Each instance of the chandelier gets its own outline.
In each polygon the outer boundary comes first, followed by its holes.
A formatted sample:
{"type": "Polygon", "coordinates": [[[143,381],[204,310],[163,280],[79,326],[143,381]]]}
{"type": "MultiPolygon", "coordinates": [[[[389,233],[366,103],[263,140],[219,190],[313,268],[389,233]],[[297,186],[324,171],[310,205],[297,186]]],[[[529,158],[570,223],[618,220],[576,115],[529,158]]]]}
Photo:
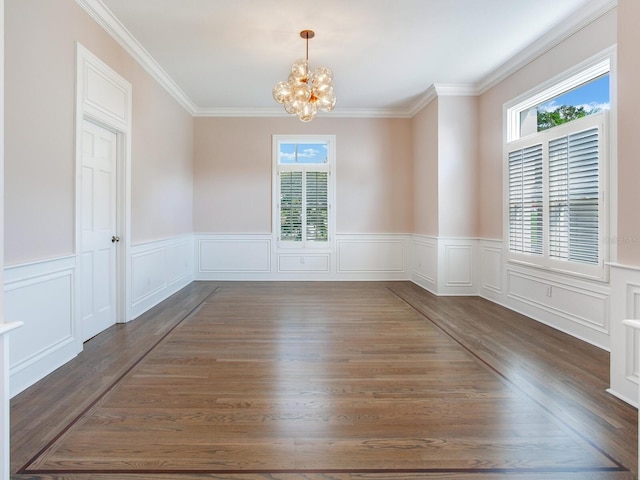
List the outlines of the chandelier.
{"type": "Polygon", "coordinates": [[[276,84],[273,90],[273,97],[278,103],[283,104],[287,113],[298,116],[301,121],[306,122],[311,121],[319,110],[330,111],[334,109],[336,102],[336,98],[333,87],[333,73],[328,67],[318,67],[312,73],[309,62],[308,47],[309,39],[314,37],[315,33],[311,30],[304,30],[300,32],[301,38],[306,39],[306,58],[297,60],[292,64],[291,71],[287,81],[282,81],[276,84]]]}

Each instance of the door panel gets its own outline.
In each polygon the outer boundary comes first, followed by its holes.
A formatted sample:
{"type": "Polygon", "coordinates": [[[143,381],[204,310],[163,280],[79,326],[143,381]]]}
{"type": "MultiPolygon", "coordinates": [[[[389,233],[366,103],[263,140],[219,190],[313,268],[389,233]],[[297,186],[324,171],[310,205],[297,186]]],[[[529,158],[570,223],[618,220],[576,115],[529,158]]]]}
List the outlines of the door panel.
{"type": "Polygon", "coordinates": [[[82,215],[82,270],[82,340],[87,340],[116,322],[116,263],[117,243],[112,242],[112,237],[117,234],[116,205],[117,134],[84,120],[82,140],[82,197],[81,201],[82,215]]]}

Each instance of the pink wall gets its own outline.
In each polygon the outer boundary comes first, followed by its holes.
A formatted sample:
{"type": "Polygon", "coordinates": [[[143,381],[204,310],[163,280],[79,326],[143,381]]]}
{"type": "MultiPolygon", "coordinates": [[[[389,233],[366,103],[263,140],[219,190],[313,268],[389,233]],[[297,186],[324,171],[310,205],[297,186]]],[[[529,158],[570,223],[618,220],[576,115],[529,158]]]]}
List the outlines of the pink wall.
{"type": "Polygon", "coordinates": [[[5,263],[9,265],[73,254],[75,233],[75,203],[74,168],[75,43],[77,40],[133,84],[132,205],[132,243],[191,232],[192,178],[192,137],[193,119],[109,36],[72,0],[7,0],[5,15],[5,95],[5,263]]]}
{"type": "Polygon", "coordinates": [[[638,23],[640,16],[640,2],[636,0],[620,0],[618,6],[619,15],[618,22],[618,96],[620,100],[618,106],[618,257],[618,263],[639,267],[640,263],[640,215],[637,210],[640,203],[640,123],[638,119],[640,108],[640,56],[638,50],[640,46],[640,30],[638,23]]]}
{"type": "Polygon", "coordinates": [[[480,96],[479,101],[479,118],[478,122],[479,136],[479,163],[478,167],[479,179],[479,237],[500,239],[503,235],[502,226],[503,215],[502,182],[503,142],[503,105],[509,101],[615,44],[617,25],[615,8],[561,43],[480,96]]]}
{"type": "Polygon", "coordinates": [[[441,96],[438,100],[438,193],[439,201],[438,222],[439,226],[438,235],[445,237],[476,237],[478,233],[478,217],[477,138],[477,98],[469,96],[441,96]]]}
{"type": "Polygon", "coordinates": [[[271,139],[273,134],[336,134],[336,175],[337,233],[411,233],[413,226],[411,136],[411,121],[407,119],[385,119],[323,118],[319,116],[311,124],[304,124],[293,118],[197,118],[195,122],[194,147],[194,230],[198,232],[229,233],[271,233],[271,139]]]}
{"type": "Polygon", "coordinates": [[[414,176],[413,183],[414,233],[431,236],[438,236],[438,142],[438,106],[439,100],[437,97],[412,118],[412,145],[414,176]]]}

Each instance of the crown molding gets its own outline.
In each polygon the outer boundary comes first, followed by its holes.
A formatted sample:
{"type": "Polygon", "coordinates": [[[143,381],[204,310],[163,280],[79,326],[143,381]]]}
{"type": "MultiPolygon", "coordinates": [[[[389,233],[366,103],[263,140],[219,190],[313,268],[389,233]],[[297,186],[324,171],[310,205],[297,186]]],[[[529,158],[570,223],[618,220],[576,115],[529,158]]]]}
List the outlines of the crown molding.
{"type": "Polygon", "coordinates": [[[407,112],[409,119],[413,117],[436,98],[442,96],[477,96],[479,93],[475,85],[467,84],[432,84],[424,93],[420,95],[407,112]]]}
{"type": "Polygon", "coordinates": [[[411,106],[409,110],[409,117],[413,117],[430,103],[437,98],[438,94],[435,85],[432,84],[424,93],[420,95],[417,99],[411,106]]]}
{"type": "MultiPolygon", "coordinates": [[[[293,117],[282,108],[274,107],[267,108],[196,108],[193,114],[194,117],[293,117]]],[[[329,112],[319,112],[318,117],[341,118],[411,118],[410,111],[403,109],[376,109],[354,108],[339,108],[329,112]]]]}
{"type": "MultiPolygon", "coordinates": [[[[436,98],[440,96],[474,96],[481,95],[556,46],[592,22],[617,6],[619,0],[593,0],[569,19],[565,19],[474,85],[464,84],[433,84],[407,108],[369,109],[364,108],[338,109],[328,113],[322,113],[322,117],[365,118],[411,118],[436,98]]],[[[100,0],[74,0],[82,8],[140,64],[161,86],[167,90],[184,109],[194,117],[285,117],[289,115],[280,108],[199,108],[191,100],[137,40],[100,0]]]]}
{"type": "Polygon", "coordinates": [[[477,95],[484,93],[541,56],[556,46],[617,6],[619,0],[594,0],[570,17],[563,20],[484,78],[476,84],[477,95]]]}
{"type": "Polygon", "coordinates": [[[113,38],[132,56],[134,60],[138,63],[190,114],[194,115],[197,109],[195,105],[185,93],[156,61],[149,53],[100,0],[75,0],[78,5],[84,10],[113,38]]]}
{"type": "Polygon", "coordinates": [[[475,96],[479,95],[479,91],[475,85],[467,84],[434,84],[435,90],[438,96],[475,96]]]}

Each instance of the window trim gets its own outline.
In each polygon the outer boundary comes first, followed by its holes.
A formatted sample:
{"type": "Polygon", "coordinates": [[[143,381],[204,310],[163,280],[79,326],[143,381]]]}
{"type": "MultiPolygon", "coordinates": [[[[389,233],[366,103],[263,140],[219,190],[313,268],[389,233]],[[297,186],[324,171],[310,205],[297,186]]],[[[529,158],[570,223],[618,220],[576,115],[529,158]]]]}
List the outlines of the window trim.
{"type": "Polygon", "coordinates": [[[608,242],[604,241],[607,237],[609,223],[608,178],[609,140],[609,129],[607,125],[609,113],[605,111],[576,120],[523,138],[512,142],[505,146],[504,161],[504,210],[503,214],[505,255],[507,262],[595,280],[607,280],[607,271],[606,267],[610,254],[608,242]],[[549,178],[548,145],[551,140],[578,132],[587,130],[595,126],[599,128],[599,210],[598,229],[600,245],[600,252],[598,264],[582,264],[578,262],[552,258],[549,254],[549,178]],[[509,213],[509,152],[542,142],[543,155],[542,164],[543,217],[542,228],[543,234],[542,255],[535,255],[510,251],[509,213]]]}
{"type": "Polygon", "coordinates": [[[336,188],[335,177],[336,135],[317,135],[273,134],[272,139],[272,231],[274,248],[278,251],[294,251],[333,252],[335,243],[336,214],[335,209],[335,192],[336,188]],[[327,242],[307,241],[296,242],[290,241],[281,241],[280,236],[280,175],[281,171],[300,171],[304,173],[319,171],[328,173],[328,238],[327,242]],[[327,162],[322,164],[300,163],[280,164],[279,160],[280,146],[284,143],[296,143],[300,144],[311,143],[327,144],[327,162]]]}
{"type": "MultiPolygon", "coordinates": [[[[615,46],[604,51],[528,91],[504,105],[505,133],[504,144],[521,139],[520,132],[520,113],[566,92],[576,87],[595,79],[600,76],[609,73],[611,86],[613,82],[613,70],[615,46]]],[[[613,89],[610,85],[610,111],[613,107],[614,101],[613,89]]]]}
{"type": "MultiPolygon", "coordinates": [[[[503,240],[506,264],[526,266],[545,271],[563,274],[567,276],[602,282],[609,282],[609,265],[616,262],[617,254],[617,245],[615,241],[617,237],[617,197],[616,193],[617,175],[617,94],[616,53],[617,47],[614,45],[520,95],[503,105],[503,240]],[[601,266],[598,271],[585,272],[577,271],[572,268],[576,263],[556,260],[550,264],[543,265],[532,261],[524,255],[518,258],[509,251],[509,191],[508,152],[517,149],[513,143],[528,137],[514,138],[514,128],[519,128],[520,112],[563,93],[567,90],[552,88],[558,85],[570,89],[608,72],[610,77],[610,109],[602,114],[605,118],[602,138],[603,160],[601,164],[602,178],[600,184],[602,222],[600,226],[601,266]],[[577,84],[571,86],[570,79],[576,79],[577,84]],[[601,70],[603,65],[608,65],[608,70],[601,70]],[[589,74],[580,76],[586,70],[589,74]]],[[[528,136],[539,135],[544,132],[560,132],[567,125],[573,125],[575,121],[528,136]]]]}

